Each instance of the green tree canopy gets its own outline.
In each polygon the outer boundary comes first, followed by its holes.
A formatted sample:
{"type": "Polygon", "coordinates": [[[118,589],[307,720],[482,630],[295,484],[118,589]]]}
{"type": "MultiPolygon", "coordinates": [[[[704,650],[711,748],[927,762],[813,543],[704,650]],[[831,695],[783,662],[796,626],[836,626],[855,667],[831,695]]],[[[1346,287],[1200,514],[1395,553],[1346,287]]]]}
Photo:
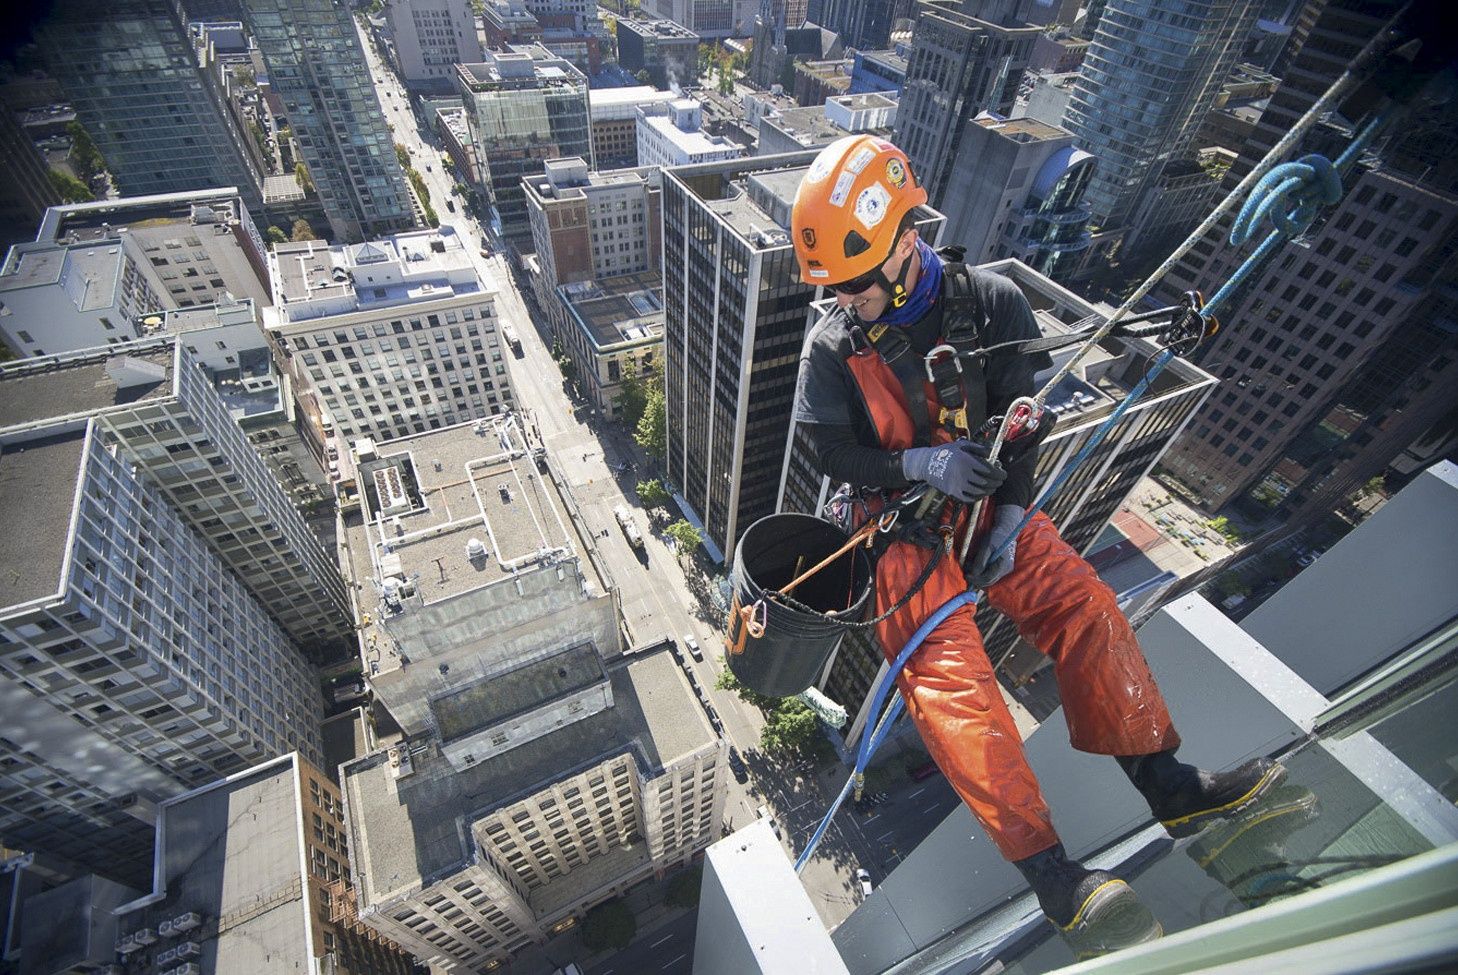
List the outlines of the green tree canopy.
{"type": "Polygon", "coordinates": [[[71,164],[82,181],[88,182],[95,176],[106,168],[105,163],[91,138],[79,121],[73,121],[67,124],[67,131],[73,141],[69,156],[71,164]]]}
{"type": "Polygon", "coordinates": [[[702,879],[702,866],[696,866],[679,873],[671,880],[665,896],[665,903],[672,908],[688,909],[698,906],[702,879]]]}
{"type": "Polygon", "coordinates": [[[275,225],[270,225],[265,232],[265,240],[270,244],[276,244],[286,242],[289,240],[288,234],[282,229],[275,225]]]}
{"type": "Polygon", "coordinates": [[[661,370],[651,367],[641,373],[634,361],[630,359],[626,364],[616,399],[616,403],[625,426],[635,431],[644,414],[653,390],[662,386],[662,375],[661,370]]]}
{"type": "Polygon", "coordinates": [[[649,85],[651,82],[651,77],[646,69],[641,69],[633,75],[637,81],[642,85],[649,85]]]}
{"type": "Polygon", "coordinates": [[[64,203],[77,203],[93,201],[94,196],[87,186],[75,177],[56,169],[49,169],[48,176],[52,186],[64,203]]]}
{"type": "Polygon", "coordinates": [[[780,699],[768,696],[755,691],[742,683],[728,667],[727,657],[721,655],[720,659],[722,667],[714,685],[716,689],[731,691],[751,705],[764,711],[772,710],[780,703],[780,699]]]}
{"type": "Polygon", "coordinates": [[[665,528],[665,533],[674,540],[680,558],[691,554],[703,540],[700,530],[684,519],[679,519],[665,528]]]}
{"type": "Polygon", "coordinates": [[[394,148],[397,159],[402,169],[410,169],[410,153],[406,146],[398,142],[394,144],[394,148]]]}
{"type": "Polygon", "coordinates": [[[820,736],[818,719],[813,710],[796,698],[785,698],[769,713],[761,735],[761,746],[767,754],[782,756],[795,755],[813,750],[820,736]]]}
{"type": "Polygon", "coordinates": [[[634,441],[653,458],[662,460],[666,454],[666,413],[662,383],[659,382],[650,387],[644,409],[634,431],[634,441]]]}
{"type": "Polygon", "coordinates": [[[309,223],[305,220],[301,218],[295,220],[292,226],[292,231],[291,240],[297,242],[318,239],[309,223]]]}
{"type": "Polygon", "coordinates": [[[301,160],[296,163],[295,170],[296,179],[303,191],[307,193],[314,191],[314,186],[307,167],[304,162],[301,160]]]}
{"type": "Polygon", "coordinates": [[[637,931],[636,917],[621,899],[614,899],[598,906],[589,911],[583,924],[580,937],[584,946],[592,953],[609,949],[622,950],[632,943],[637,931]]]}
{"type": "Polygon", "coordinates": [[[665,507],[671,498],[659,479],[649,479],[637,483],[636,491],[641,502],[648,508],[665,507]]]}

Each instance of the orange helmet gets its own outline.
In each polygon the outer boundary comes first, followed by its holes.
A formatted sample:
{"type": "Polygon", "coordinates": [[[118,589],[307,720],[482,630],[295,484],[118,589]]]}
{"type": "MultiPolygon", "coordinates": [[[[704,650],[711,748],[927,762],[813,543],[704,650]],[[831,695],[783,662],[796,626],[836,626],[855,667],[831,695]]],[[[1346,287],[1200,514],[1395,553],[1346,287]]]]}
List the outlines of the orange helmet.
{"type": "Polygon", "coordinates": [[[866,134],[844,137],[821,149],[798,188],[791,215],[792,233],[803,282],[825,286],[845,282],[876,272],[892,253],[904,218],[918,205],[927,203],[927,193],[917,182],[905,153],[890,142],[866,134]]]}

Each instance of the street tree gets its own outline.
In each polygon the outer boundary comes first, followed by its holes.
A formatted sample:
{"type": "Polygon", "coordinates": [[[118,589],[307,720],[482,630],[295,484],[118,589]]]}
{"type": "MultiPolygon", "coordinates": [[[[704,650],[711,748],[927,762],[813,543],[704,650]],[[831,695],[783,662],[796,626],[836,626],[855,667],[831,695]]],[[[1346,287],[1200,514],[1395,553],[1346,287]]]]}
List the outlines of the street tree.
{"type": "Polygon", "coordinates": [[[780,703],[780,699],[759,693],[741,682],[729,668],[726,656],[721,655],[720,659],[722,668],[715,682],[715,689],[726,690],[734,693],[747,703],[766,712],[771,711],[780,703]]]}
{"type": "Polygon", "coordinates": [[[106,168],[104,160],[84,127],[79,121],[71,121],[66,128],[72,142],[69,158],[72,167],[83,182],[89,183],[92,179],[106,168]]]}
{"type": "Polygon", "coordinates": [[[301,160],[296,163],[295,170],[295,177],[301,188],[306,193],[313,192],[314,186],[307,167],[304,162],[301,160]]]}
{"type": "Polygon", "coordinates": [[[297,242],[318,239],[314,233],[311,226],[306,220],[300,218],[295,220],[292,226],[292,231],[291,240],[297,242]]]}
{"type": "Polygon", "coordinates": [[[649,390],[645,407],[635,429],[634,442],[650,456],[661,461],[666,454],[666,413],[662,383],[655,383],[649,390]]]}
{"type": "Polygon", "coordinates": [[[580,935],[584,947],[594,953],[610,949],[619,951],[631,944],[637,932],[636,917],[622,899],[614,899],[595,907],[587,913],[580,935]]]}
{"type": "Polygon", "coordinates": [[[669,503],[670,496],[659,479],[649,479],[637,483],[636,491],[641,502],[649,509],[664,507],[669,503]]]}
{"type": "Polygon", "coordinates": [[[79,203],[92,201],[94,196],[88,187],[82,182],[71,175],[55,169],[50,169],[47,174],[53,188],[65,203],[79,203]]]}
{"type": "Polygon", "coordinates": [[[680,519],[667,526],[665,533],[674,541],[679,557],[684,558],[692,554],[702,541],[701,531],[685,519],[680,519]]]}
{"type": "Polygon", "coordinates": [[[818,718],[809,706],[794,698],[785,698],[769,712],[761,736],[761,746],[767,754],[779,756],[794,756],[813,751],[820,736],[818,718]]]}
{"type": "Polygon", "coordinates": [[[270,225],[265,232],[265,240],[270,244],[277,244],[287,242],[289,239],[288,234],[282,229],[275,225],[270,225]]]}
{"type": "Polygon", "coordinates": [[[627,428],[635,431],[644,413],[650,397],[654,389],[662,387],[662,370],[651,367],[641,373],[634,361],[629,360],[622,376],[617,397],[617,404],[622,421],[627,428]]]}
{"type": "Polygon", "coordinates": [[[394,144],[394,148],[397,159],[402,169],[411,169],[410,154],[408,148],[404,145],[398,142],[394,144]]]}

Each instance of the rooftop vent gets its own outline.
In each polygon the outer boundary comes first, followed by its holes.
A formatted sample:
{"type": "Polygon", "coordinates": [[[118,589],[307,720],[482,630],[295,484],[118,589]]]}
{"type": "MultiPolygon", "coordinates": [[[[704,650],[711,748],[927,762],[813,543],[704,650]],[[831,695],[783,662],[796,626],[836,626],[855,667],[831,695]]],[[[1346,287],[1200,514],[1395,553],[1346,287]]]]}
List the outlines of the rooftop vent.
{"type": "Polygon", "coordinates": [[[468,560],[474,563],[487,557],[487,549],[484,543],[478,538],[472,537],[467,541],[467,554],[468,560]]]}

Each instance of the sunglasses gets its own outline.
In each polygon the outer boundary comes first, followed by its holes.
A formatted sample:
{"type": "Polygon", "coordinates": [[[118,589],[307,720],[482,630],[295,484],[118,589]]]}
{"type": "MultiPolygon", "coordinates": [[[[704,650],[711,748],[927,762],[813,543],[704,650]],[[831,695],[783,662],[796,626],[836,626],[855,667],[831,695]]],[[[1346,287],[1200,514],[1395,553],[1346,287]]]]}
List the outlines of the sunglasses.
{"type": "Polygon", "coordinates": [[[856,295],[862,293],[871,287],[877,280],[876,272],[870,272],[841,283],[826,285],[827,289],[833,293],[848,295],[856,295]]]}

